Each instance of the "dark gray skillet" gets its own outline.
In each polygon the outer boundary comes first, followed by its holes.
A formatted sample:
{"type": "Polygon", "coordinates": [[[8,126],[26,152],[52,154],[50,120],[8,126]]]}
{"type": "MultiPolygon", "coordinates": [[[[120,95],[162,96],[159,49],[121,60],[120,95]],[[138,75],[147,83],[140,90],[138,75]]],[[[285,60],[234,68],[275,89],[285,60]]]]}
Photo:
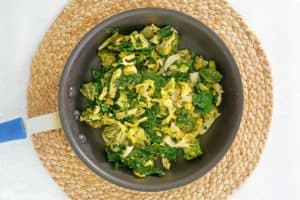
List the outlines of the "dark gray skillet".
{"type": "Polygon", "coordinates": [[[204,175],[220,161],[231,145],[235,137],[240,124],[243,107],[243,94],[241,78],[236,64],[232,56],[226,46],[214,32],[197,20],[184,14],[171,10],[155,8],[145,8],[127,11],[111,17],[97,25],[83,37],[70,56],[65,66],[60,83],[59,94],[59,109],[62,125],[67,138],[74,151],[83,162],[98,175],[113,183],[130,189],[144,191],[160,191],[178,187],[186,184],[204,175]],[[95,130],[76,120],[75,110],[80,110],[85,106],[85,102],[79,93],[79,89],[83,82],[91,81],[90,72],[92,67],[100,68],[100,61],[96,54],[99,44],[109,35],[103,30],[107,27],[120,27],[122,33],[128,33],[134,30],[140,30],[142,27],[152,23],[158,25],[170,25],[176,28],[179,32],[181,36],[181,47],[190,49],[194,52],[208,58],[216,59],[217,66],[224,76],[221,84],[224,90],[223,99],[220,109],[221,115],[215,122],[208,132],[201,139],[201,145],[205,154],[197,159],[190,161],[186,161],[181,158],[173,165],[167,175],[160,177],[156,177],[138,178],[133,175],[131,170],[126,169],[114,170],[111,165],[107,162],[101,137],[101,130],[95,130]]]}

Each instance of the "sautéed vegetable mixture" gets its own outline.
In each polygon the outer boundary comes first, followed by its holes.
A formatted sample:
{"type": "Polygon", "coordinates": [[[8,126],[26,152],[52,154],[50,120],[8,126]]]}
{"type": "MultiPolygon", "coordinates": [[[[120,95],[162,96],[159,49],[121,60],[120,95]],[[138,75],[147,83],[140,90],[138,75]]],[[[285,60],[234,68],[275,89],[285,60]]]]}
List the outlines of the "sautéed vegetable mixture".
{"type": "Polygon", "coordinates": [[[128,35],[121,34],[118,28],[107,28],[106,31],[111,35],[98,47],[98,53],[101,63],[101,69],[92,69],[92,81],[82,85],[80,92],[89,102],[88,107],[80,113],[80,121],[84,122],[94,128],[104,128],[101,134],[104,142],[108,161],[116,168],[125,167],[132,169],[134,174],[139,177],[144,177],[150,175],[164,175],[176,161],[181,150],[184,159],[189,160],[197,158],[202,152],[199,141],[199,136],[205,133],[219,115],[218,107],[221,103],[222,89],[220,82],[223,76],[217,69],[214,61],[205,59],[199,55],[195,55],[188,49],[179,49],[180,38],[177,30],[169,26],[159,27],[153,24],[145,27],[141,32],[134,31],[128,35]]]}

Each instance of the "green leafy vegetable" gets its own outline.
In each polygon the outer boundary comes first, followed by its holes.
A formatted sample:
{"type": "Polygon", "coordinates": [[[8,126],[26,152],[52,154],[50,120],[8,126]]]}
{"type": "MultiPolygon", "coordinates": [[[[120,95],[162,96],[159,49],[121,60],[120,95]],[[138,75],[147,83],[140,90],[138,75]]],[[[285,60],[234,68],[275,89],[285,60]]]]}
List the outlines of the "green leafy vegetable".
{"type": "Polygon", "coordinates": [[[113,52],[106,50],[101,50],[103,51],[99,51],[98,54],[98,55],[100,58],[102,66],[106,67],[106,68],[111,66],[116,60],[115,55],[113,52]]]}
{"type": "Polygon", "coordinates": [[[122,41],[121,41],[119,45],[114,45],[114,49],[122,52],[128,51],[126,52],[134,52],[135,50],[135,49],[131,42],[129,41],[124,40],[122,41]]]}
{"type": "Polygon", "coordinates": [[[174,77],[177,82],[187,82],[189,79],[189,74],[188,73],[178,72],[174,72],[176,73],[172,73],[172,77],[174,77]]]}
{"type": "Polygon", "coordinates": [[[222,76],[218,71],[204,68],[205,69],[201,69],[200,72],[200,76],[206,81],[212,83],[216,83],[221,81],[222,77],[222,76]]]}
{"type": "Polygon", "coordinates": [[[121,152],[120,150],[116,152],[112,151],[111,148],[105,148],[106,153],[108,162],[109,162],[113,165],[115,169],[118,169],[120,165],[121,163],[122,165],[121,152]]]}
{"type": "Polygon", "coordinates": [[[106,32],[112,34],[118,33],[119,32],[119,28],[113,27],[109,27],[105,29],[106,32]]]}
{"type": "Polygon", "coordinates": [[[109,105],[102,101],[98,100],[96,102],[98,106],[99,106],[101,111],[104,113],[114,112],[113,111],[113,110],[112,106],[109,105]]]}
{"type": "Polygon", "coordinates": [[[208,63],[203,57],[199,56],[195,56],[193,65],[195,70],[197,70],[201,69],[201,68],[206,66],[208,63]]]}
{"type": "Polygon", "coordinates": [[[195,126],[195,120],[191,113],[186,109],[181,109],[177,111],[179,112],[178,113],[176,122],[181,129],[186,132],[190,132],[190,131],[194,130],[195,126]]]}
{"type": "Polygon", "coordinates": [[[202,154],[202,150],[201,150],[199,142],[196,140],[188,146],[183,148],[184,154],[184,159],[189,160],[193,159],[197,157],[202,154]]]}
{"type": "Polygon", "coordinates": [[[141,32],[147,39],[151,39],[160,29],[156,26],[153,24],[150,25],[145,27],[141,32]]]}
{"type": "Polygon", "coordinates": [[[170,26],[166,26],[162,28],[158,31],[158,36],[161,38],[167,37],[171,35],[173,32],[172,27],[170,26]]]}
{"type": "Polygon", "coordinates": [[[149,71],[143,71],[142,74],[142,80],[147,80],[149,79],[154,81],[155,89],[155,96],[158,96],[161,88],[166,84],[168,80],[167,78],[162,76],[159,74],[149,71]]]}
{"type": "Polygon", "coordinates": [[[95,83],[91,82],[89,83],[83,84],[82,88],[80,90],[81,94],[87,98],[89,100],[94,101],[95,97],[96,98],[99,93],[99,85],[95,83]]]}
{"type": "Polygon", "coordinates": [[[131,85],[135,85],[140,83],[144,81],[145,80],[153,80],[155,85],[155,92],[156,96],[159,95],[160,90],[166,83],[168,79],[167,77],[164,77],[156,73],[149,71],[141,71],[141,73],[127,76],[123,76],[121,77],[117,80],[117,84],[118,86],[127,87],[131,85]]]}
{"type": "Polygon", "coordinates": [[[91,76],[92,74],[92,81],[95,82],[100,82],[102,75],[103,77],[103,72],[102,74],[101,70],[97,69],[92,69],[91,76]]]}
{"type": "Polygon", "coordinates": [[[221,73],[216,70],[215,62],[213,61],[209,61],[209,64],[207,68],[202,68],[199,72],[201,77],[206,81],[210,83],[217,83],[221,81],[223,77],[221,73]]]}
{"type": "Polygon", "coordinates": [[[154,176],[164,176],[181,154],[177,152],[183,152],[183,159],[190,160],[199,157],[202,153],[198,136],[205,133],[219,115],[218,107],[221,103],[223,90],[219,82],[222,80],[222,75],[217,69],[216,63],[212,60],[207,61],[201,55],[195,55],[188,49],[179,49],[180,38],[177,30],[170,26],[159,27],[152,24],[145,27],[140,31],[134,31],[128,34],[121,33],[119,28],[107,28],[106,32],[111,35],[99,45],[97,53],[101,66],[91,70],[91,82],[82,84],[80,91],[83,97],[89,101],[82,101],[88,105],[80,114],[80,121],[94,128],[99,128],[99,135],[103,139],[108,162],[116,169],[123,167],[131,169],[134,175],[139,177],[154,176]]]}
{"type": "Polygon", "coordinates": [[[157,134],[155,130],[156,128],[160,128],[161,126],[161,119],[158,118],[158,114],[160,111],[159,105],[158,104],[154,104],[149,110],[147,110],[143,116],[143,117],[147,117],[147,121],[143,122],[140,124],[141,126],[146,132],[154,143],[159,143],[162,139],[162,137],[157,134]]]}
{"type": "Polygon", "coordinates": [[[167,56],[171,54],[176,52],[178,50],[179,44],[179,40],[178,33],[173,31],[173,32],[170,36],[163,38],[161,43],[156,46],[156,49],[159,54],[163,56],[167,56]]]}
{"type": "Polygon", "coordinates": [[[194,94],[193,97],[193,104],[196,108],[196,111],[202,116],[206,114],[211,111],[214,107],[214,97],[212,92],[210,91],[205,91],[198,94],[194,94]]]}
{"type": "Polygon", "coordinates": [[[89,125],[94,128],[98,128],[102,126],[102,113],[100,112],[100,108],[97,106],[96,106],[93,108],[89,107],[84,110],[81,114],[80,117],[80,121],[87,123],[89,125]]]}
{"type": "Polygon", "coordinates": [[[116,82],[116,83],[118,86],[127,87],[131,85],[135,85],[141,82],[142,82],[143,79],[141,74],[135,74],[133,75],[125,76],[121,76],[116,82]]]}

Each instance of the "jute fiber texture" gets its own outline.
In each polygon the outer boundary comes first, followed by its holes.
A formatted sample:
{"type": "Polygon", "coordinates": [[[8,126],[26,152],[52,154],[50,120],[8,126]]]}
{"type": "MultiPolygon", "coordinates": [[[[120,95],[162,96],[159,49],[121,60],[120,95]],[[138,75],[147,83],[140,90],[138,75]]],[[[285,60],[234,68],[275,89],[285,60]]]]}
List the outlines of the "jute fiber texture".
{"type": "Polygon", "coordinates": [[[36,150],[43,164],[55,181],[71,199],[181,199],[225,199],[244,182],[254,169],[258,162],[267,137],[272,111],[272,80],[268,61],[255,35],[251,32],[238,14],[223,0],[206,0],[180,1],[174,0],[170,1],[164,0],[131,0],[127,1],[117,0],[73,0],[67,5],[46,34],[33,58],[28,96],[28,115],[31,117],[57,111],[58,107],[58,87],[61,74],[65,63],[72,50],[85,33],[104,19],[119,12],[135,8],[148,7],[160,7],[172,9],[188,14],[201,21],[212,29],[220,36],[232,53],[238,65],[242,77],[244,93],[244,110],[241,125],[234,143],[221,162],[206,175],[187,185],[176,189],[155,193],[150,193],[128,190],[114,185],[99,177],[86,167],[76,156],[67,142],[62,130],[56,130],[43,133],[33,136],[33,142],[36,150]]]}

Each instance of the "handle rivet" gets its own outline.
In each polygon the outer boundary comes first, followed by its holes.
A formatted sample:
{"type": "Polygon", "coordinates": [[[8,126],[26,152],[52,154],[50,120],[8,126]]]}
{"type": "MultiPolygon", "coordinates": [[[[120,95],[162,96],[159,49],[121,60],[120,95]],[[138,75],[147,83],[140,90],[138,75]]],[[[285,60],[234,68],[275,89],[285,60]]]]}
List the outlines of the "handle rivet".
{"type": "Polygon", "coordinates": [[[74,111],[74,116],[76,120],[79,120],[80,118],[80,112],[77,110],[74,111]]]}
{"type": "Polygon", "coordinates": [[[68,92],[68,96],[71,97],[73,96],[73,87],[70,87],[68,92]]]}
{"type": "Polygon", "coordinates": [[[79,134],[79,139],[81,143],[85,144],[87,141],[86,136],[82,134],[79,134]]]}

